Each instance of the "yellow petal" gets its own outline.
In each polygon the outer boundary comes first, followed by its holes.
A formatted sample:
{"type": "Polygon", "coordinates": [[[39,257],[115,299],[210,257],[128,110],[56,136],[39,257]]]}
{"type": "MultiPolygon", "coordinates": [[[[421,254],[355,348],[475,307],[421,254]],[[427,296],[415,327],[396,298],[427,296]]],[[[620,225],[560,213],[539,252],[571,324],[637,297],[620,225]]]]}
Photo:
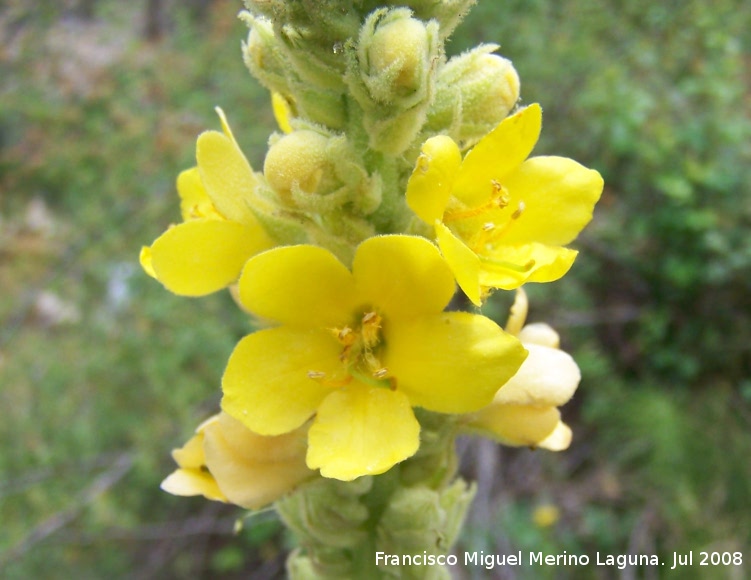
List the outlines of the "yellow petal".
{"type": "Polygon", "coordinates": [[[520,254],[524,256],[527,252],[527,247],[531,246],[532,250],[529,254],[532,260],[535,260],[535,264],[526,280],[528,282],[541,282],[539,283],[551,282],[559,279],[567,273],[575,261],[578,251],[562,247],[544,246],[537,244],[531,244],[526,247],[517,247],[521,250],[520,254]]]}
{"type": "Polygon", "coordinates": [[[442,223],[436,222],[435,228],[438,244],[443,255],[449,265],[456,280],[462,290],[475,305],[481,306],[480,269],[480,261],[477,255],[457,237],[442,223]]]}
{"type": "Polygon", "coordinates": [[[406,201],[409,206],[424,222],[431,224],[442,218],[450,197],[455,177],[461,164],[461,153],[455,142],[449,137],[441,135],[428,139],[422,147],[414,170],[408,182],[406,192],[406,201]]]}
{"type": "Polygon", "coordinates": [[[401,319],[440,312],[447,306],[455,291],[453,276],[449,267],[434,244],[423,238],[413,236],[393,235],[369,238],[359,245],[354,258],[353,273],[361,299],[371,305],[376,305],[388,317],[401,319]]]}
{"type": "Polygon", "coordinates": [[[288,327],[279,327],[259,331],[243,338],[237,345],[230,358],[222,380],[223,396],[221,409],[243,423],[247,428],[261,435],[279,435],[296,429],[311,417],[324,397],[330,392],[331,388],[308,376],[309,372],[323,373],[330,381],[341,381],[343,376],[342,365],[338,358],[342,347],[330,332],[323,330],[301,330],[288,327]]]}
{"type": "Polygon", "coordinates": [[[290,104],[280,93],[272,92],[272,105],[273,113],[279,127],[284,133],[288,134],[292,132],[292,128],[290,124],[290,119],[292,115],[290,104]]]}
{"type": "Polygon", "coordinates": [[[313,469],[320,468],[322,476],[348,481],[364,475],[382,474],[396,464],[413,455],[419,447],[419,424],[415,418],[408,399],[402,392],[356,384],[330,394],[321,405],[316,418],[309,432],[308,466],[313,469]]]}
{"type": "Polygon", "coordinates": [[[478,410],[491,402],[496,391],[516,373],[526,356],[526,351],[518,340],[505,332],[487,317],[461,312],[449,312],[405,322],[393,321],[383,330],[387,348],[382,361],[397,382],[397,389],[407,394],[412,404],[434,411],[446,413],[464,413],[478,410]]]}
{"type": "Polygon", "coordinates": [[[170,228],[154,242],[151,248],[151,265],[156,278],[168,289],[176,294],[190,296],[202,296],[216,291],[225,287],[238,279],[243,266],[250,256],[268,247],[269,240],[259,227],[253,228],[225,220],[202,219],[185,222],[170,228]]]}
{"type": "Polygon", "coordinates": [[[471,429],[479,430],[483,434],[494,438],[507,445],[536,447],[554,433],[560,422],[560,413],[556,407],[539,407],[519,405],[492,405],[473,415],[470,425],[471,429]]]}
{"type": "Polygon", "coordinates": [[[593,209],[601,194],[604,181],[598,172],[587,168],[570,159],[559,157],[536,157],[527,160],[515,171],[508,175],[503,182],[509,195],[509,207],[518,207],[519,203],[523,203],[524,210],[503,238],[503,243],[511,245],[538,242],[551,245],[565,245],[572,241],[592,218],[593,209]]]}
{"type": "Polygon", "coordinates": [[[161,489],[171,494],[181,496],[190,496],[203,495],[206,499],[227,502],[228,500],[224,494],[220,490],[211,474],[205,471],[194,469],[177,469],[164,480],[160,485],[161,489]]]}
{"type": "Polygon", "coordinates": [[[139,256],[139,260],[143,270],[150,276],[156,279],[157,277],[155,272],[153,268],[152,257],[152,252],[150,247],[144,246],[141,249],[139,256]]]}
{"type": "Polygon", "coordinates": [[[306,429],[299,429],[284,435],[271,437],[255,434],[238,421],[223,412],[218,420],[206,428],[204,446],[207,466],[222,493],[233,503],[249,509],[258,509],[277,500],[314,474],[305,465],[306,441],[306,429]]]}
{"type": "Polygon", "coordinates": [[[533,104],[504,119],[496,128],[483,138],[465,157],[454,184],[453,194],[468,206],[475,207],[488,202],[495,189],[494,182],[504,184],[504,179],[528,157],[537,142],[541,128],[541,110],[539,105],[533,104]]]}
{"type": "Polygon", "coordinates": [[[197,167],[195,167],[184,171],[179,174],[177,180],[177,188],[181,201],[181,214],[185,222],[192,219],[209,217],[218,219],[222,217],[214,206],[205,189],[201,180],[197,167]]]}
{"type": "Polygon", "coordinates": [[[357,303],[357,298],[354,279],[349,271],[335,256],[325,249],[315,246],[302,245],[277,248],[256,256],[246,264],[239,282],[239,294],[242,304],[250,311],[262,317],[271,319],[285,324],[308,327],[332,327],[350,323],[357,303]]]}
{"type": "Polygon", "coordinates": [[[223,133],[233,142],[236,144],[236,140],[234,136],[228,121],[224,112],[220,107],[215,107],[215,111],[219,118],[223,133]]]}
{"type": "Polygon", "coordinates": [[[248,162],[235,142],[225,134],[214,131],[207,131],[200,135],[197,142],[196,156],[201,180],[213,204],[222,215],[230,220],[249,225],[256,225],[257,221],[250,208],[257,181],[248,162]]]}
{"type": "Polygon", "coordinates": [[[561,278],[571,267],[578,252],[565,248],[533,243],[517,246],[498,246],[494,250],[481,257],[481,265],[479,277],[479,282],[482,287],[510,290],[515,289],[528,282],[550,282],[561,278]]]}
{"type": "Polygon", "coordinates": [[[506,404],[552,406],[561,406],[570,400],[578,386],[581,376],[578,366],[571,356],[565,352],[554,348],[534,344],[524,343],[529,354],[519,370],[495,395],[493,404],[506,404]]]}

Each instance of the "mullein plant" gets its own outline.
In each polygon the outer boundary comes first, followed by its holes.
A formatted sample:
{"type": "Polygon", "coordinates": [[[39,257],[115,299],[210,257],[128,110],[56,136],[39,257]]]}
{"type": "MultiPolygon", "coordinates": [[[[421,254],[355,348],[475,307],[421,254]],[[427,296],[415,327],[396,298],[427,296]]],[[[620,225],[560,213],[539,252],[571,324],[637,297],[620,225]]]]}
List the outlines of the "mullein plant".
{"type": "Polygon", "coordinates": [[[446,567],[397,567],[393,559],[376,561],[376,551],[392,555],[446,555],[455,542],[474,489],[457,476],[456,437],[462,433],[490,437],[504,444],[564,450],[572,438],[557,409],[571,398],[581,377],[575,361],[560,349],[556,331],[544,324],[526,324],[527,301],[522,284],[556,281],[570,269],[577,252],[566,247],[590,220],[604,183],[598,173],[563,157],[529,157],[541,130],[541,107],[519,104],[520,80],[511,63],[486,44],[448,59],[443,45],[474,0],[411,0],[391,3],[366,0],[248,0],[241,17],[251,29],[242,54],[251,73],[268,89],[280,130],[271,136],[262,172],[253,169],[240,149],[224,113],[218,109],[221,131],[206,131],[197,138],[196,165],[177,176],[182,218],[140,253],[144,270],[177,295],[200,296],[227,288],[258,329],[237,343],[222,378],[221,412],[202,423],[185,446],[172,452],[178,467],[161,486],[176,495],[198,495],[256,510],[273,505],[300,544],[288,559],[291,578],[449,577],[446,567]],[[517,292],[505,329],[479,313],[484,300],[496,290],[517,292]]]}

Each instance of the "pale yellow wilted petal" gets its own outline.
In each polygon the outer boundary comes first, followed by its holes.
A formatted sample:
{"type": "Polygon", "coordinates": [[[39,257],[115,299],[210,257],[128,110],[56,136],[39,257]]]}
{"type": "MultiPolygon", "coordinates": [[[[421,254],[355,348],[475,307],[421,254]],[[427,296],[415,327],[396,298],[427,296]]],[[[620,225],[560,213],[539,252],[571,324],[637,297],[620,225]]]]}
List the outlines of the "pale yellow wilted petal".
{"type": "Polygon", "coordinates": [[[560,347],[560,336],[551,326],[545,323],[532,323],[525,326],[516,334],[521,341],[525,344],[534,344],[548,347],[556,349],[560,347]]]}
{"type": "Polygon", "coordinates": [[[579,384],[581,377],[580,371],[577,364],[569,354],[557,349],[524,342],[529,354],[519,370],[495,395],[493,405],[507,404],[549,406],[561,406],[570,400],[579,384]]]}

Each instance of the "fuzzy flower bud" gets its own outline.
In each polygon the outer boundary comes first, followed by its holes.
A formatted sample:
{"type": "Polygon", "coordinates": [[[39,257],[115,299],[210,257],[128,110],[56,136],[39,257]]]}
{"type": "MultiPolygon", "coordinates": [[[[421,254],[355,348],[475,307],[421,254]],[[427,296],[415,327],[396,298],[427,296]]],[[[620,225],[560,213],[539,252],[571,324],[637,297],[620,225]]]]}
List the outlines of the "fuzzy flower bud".
{"type": "Polygon", "coordinates": [[[351,52],[347,80],[354,97],[365,113],[364,125],[370,135],[370,148],[393,155],[400,154],[413,142],[426,120],[428,107],[434,91],[435,64],[440,58],[441,52],[438,40],[438,23],[434,21],[424,22],[412,17],[410,10],[404,8],[377,10],[369,15],[361,29],[356,49],[351,52]]]}
{"type": "Polygon", "coordinates": [[[368,72],[371,79],[372,94],[376,100],[387,101],[393,98],[393,94],[402,95],[410,94],[420,88],[424,77],[428,53],[427,32],[424,23],[410,17],[391,20],[375,29],[367,53],[370,66],[368,72]]]}
{"type": "Polygon", "coordinates": [[[470,147],[486,134],[508,115],[518,101],[520,89],[520,83],[518,75],[510,61],[493,53],[498,47],[497,45],[483,45],[450,60],[438,73],[436,97],[428,118],[428,125],[431,130],[436,131],[448,130],[454,139],[465,147],[470,147]]]}
{"type": "Polygon", "coordinates": [[[248,13],[242,13],[241,17],[250,28],[247,41],[242,46],[243,59],[250,72],[270,90],[282,94],[288,94],[290,90],[287,75],[289,65],[284,57],[274,32],[272,23],[264,18],[254,18],[248,13]]]}
{"type": "Polygon", "coordinates": [[[334,173],[332,164],[327,160],[327,138],[319,133],[309,130],[300,130],[281,137],[270,147],[264,163],[264,174],[270,186],[285,202],[292,202],[295,193],[310,194],[327,194],[337,187],[338,181],[334,173]]]}

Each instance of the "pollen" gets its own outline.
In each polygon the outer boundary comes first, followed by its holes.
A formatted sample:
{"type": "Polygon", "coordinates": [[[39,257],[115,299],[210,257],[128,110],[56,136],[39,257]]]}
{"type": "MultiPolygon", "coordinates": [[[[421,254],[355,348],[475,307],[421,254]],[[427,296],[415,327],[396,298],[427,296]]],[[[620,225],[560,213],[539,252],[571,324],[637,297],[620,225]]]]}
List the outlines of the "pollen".
{"type": "Polygon", "coordinates": [[[514,220],[518,219],[522,214],[525,211],[526,207],[523,201],[520,201],[517,208],[513,213],[511,216],[511,219],[514,220]]]}
{"type": "Polygon", "coordinates": [[[365,349],[369,350],[377,346],[380,341],[380,332],[382,320],[381,316],[376,311],[370,311],[365,313],[362,319],[361,333],[365,349]]]}
{"type": "Polygon", "coordinates": [[[330,329],[339,342],[345,346],[350,346],[356,342],[357,336],[353,329],[348,326],[344,326],[342,329],[337,327],[330,329]]]}

